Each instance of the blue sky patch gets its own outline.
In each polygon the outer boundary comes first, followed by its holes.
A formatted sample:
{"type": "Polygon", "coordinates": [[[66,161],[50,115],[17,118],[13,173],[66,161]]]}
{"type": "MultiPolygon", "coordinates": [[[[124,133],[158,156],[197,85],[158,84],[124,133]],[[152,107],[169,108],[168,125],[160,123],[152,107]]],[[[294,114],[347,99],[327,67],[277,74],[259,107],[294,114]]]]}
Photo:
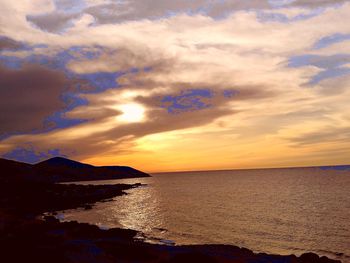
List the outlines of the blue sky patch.
{"type": "Polygon", "coordinates": [[[88,101],[79,97],[75,94],[71,93],[64,93],[61,97],[67,106],[64,110],[56,112],[45,120],[44,125],[46,128],[45,132],[55,129],[59,129],[66,128],[77,125],[83,123],[87,121],[87,119],[72,119],[66,118],[65,114],[70,111],[79,106],[87,105],[88,101]]]}
{"type": "Polygon", "coordinates": [[[79,79],[87,80],[91,86],[95,89],[92,91],[98,93],[106,90],[111,88],[115,88],[118,87],[118,83],[117,83],[116,79],[125,74],[123,73],[125,72],[115,72],[111,73],[107,72],[96,72],[98,73],[82,74],[77,75],[79,79]]]}
{"type": "Polygon", "coordinates": [[[188,90],[182,91],[180,95],[174,96],[176,95],[170,95],[163,97],[162,101],[162,107],[166,108],[169,113],[178,113],[188,111],[198,110],[210,107],[210,105],[207,100],[213,97],[212,91],[208,89],[192,89],[188,90]]]}
{"type": "Polygon", "coordinates": [[[344,34],[338,33],[336,34],[335,34],[321,38],[320,40],[315,43],[314,48],[315,49],[321,49],[327,47],[336,43],[339,43],[345,41],[350,40],[350,34],[344,34]]]}
{"type": "Polygon", "coordinates": [[[338,54],[336,55],[329,56],[309,55],[305,55],[297,56],[290,58],[288,66],[298,68],[296,67],[311,66],[315,66],[324,70],[314,76],[307,84],[314,85],[318,83],[323,80],[331,78],[339,77],[350,73],[350,67],[342,67],[345,65],[350,63],[350,54],[338,54]]]}
{"type": "Polygon", "coordinates": [[[235,90],[224,90],[223,92],[223,96],[227,98],[231,98],[238,94],[239,92],[235,90]]]}
{"type": "Polygon", "coordinates": [[[60,149],[52,149],[45,151],[39,152],[41,151],[36,151],[32,145],[27,145],[29,146],[22,147],[18,147],[9,152],[2,155],[3,158],[29,163],[33,164],[49,158],[59,156],[63,157],[67,157],[67,156],[61,153],[60,149]]]}
{"type": "Polygon", "coordinates": [[[264,22],[271,22],[288,23],[300,21],[309,19],[317,16],[321,14],[325,10],[322,8],[319,8],[311,10],[307,13],[300,14],[292,17],[288,17],[288,16],[282,13],[278,13],[278,10],[275,12],[258,11],[257,14],[259,21],[264,22]]]}
{"type": "Polygon", "coordinates": [[[58,11],[61,11],[67,13],[77,13],[83,11],[87,6],[84,0],[76,0],[72,1],[62,0],[54,0],[55,6],[58,11]]]}

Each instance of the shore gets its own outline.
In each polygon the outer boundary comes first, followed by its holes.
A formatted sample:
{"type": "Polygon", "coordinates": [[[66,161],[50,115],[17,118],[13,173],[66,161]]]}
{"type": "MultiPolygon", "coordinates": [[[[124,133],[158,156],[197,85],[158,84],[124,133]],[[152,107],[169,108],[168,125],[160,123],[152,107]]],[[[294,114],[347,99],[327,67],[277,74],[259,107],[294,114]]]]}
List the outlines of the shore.
{"type": "Polygon", "coordinates": [[[293,255],[288,256],[272,255],[261,253],[254,253],[249,249],[228,245],[207,245],[173,246],[151,244],[135,239],[138,231],[114,228],[103,230],[94,225],[75,222],[60,222],[52,216],[40,217],[43,213],[82,207],[89,209],[93,203],[100,201],[107,201],[113,197],[125,194],[124,190],[139,186],[141,184],[129,185],[70,185],[43,183],[27,183],[2,183],[0,189],[1,194],[0,205],[0,243],[1,249],[0,262],[82,262],[86,263],[133,262],[276,262],[305,263],[309,262],[322,263],[334,263],[339,261],[319,256],[313,253],[307,253],[297,257],[293,255]]]}

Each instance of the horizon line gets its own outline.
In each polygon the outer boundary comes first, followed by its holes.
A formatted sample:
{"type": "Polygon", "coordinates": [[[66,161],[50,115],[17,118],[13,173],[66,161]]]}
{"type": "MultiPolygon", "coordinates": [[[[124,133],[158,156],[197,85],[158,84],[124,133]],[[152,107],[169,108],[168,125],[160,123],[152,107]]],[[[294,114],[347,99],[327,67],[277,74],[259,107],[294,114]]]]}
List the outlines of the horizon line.
{"type": "Polygon", "coordinates": [[[186,170],[172,171],[152,172],[148,172],[146,173],[155,174],[173,173],[177,173],[196,172],[206,172],[233,171],[260,170],[264,170],[283,169],[289,169],[308,168],[313,168],[332,167],[341,167],[345,166],[350,168],[350,164],[327,164],[329,165],[324,165],[298,166],[291,166],[271,167],[264,167],[244,168],[234,168],[206,170],[186,170]]]}
{"type": "MultiPolygon", "coordinates": [[[[194,172],[208,172],[229,171],[236,171],[257,170],[263,170],[284,169],[288,169],[309,168],[332,167],[336,167],[349,166],[350,168],[350,164],[328,164],[326,165],[318,165],[292,166],[270,167],[263,167],[241,168],[226,168],[222,169],[202,170],[187,170],[165,171],[156,171],[158,172],[147,171],[139,170],[150,174],[177,173],[194,172]]],[[[0,159],[8,160],[31,165],[35,165],[48,160],[56,158],[60,158],[85,164],[91,165],[97,167],[102,167],[107,165],[99,166],[97,166],[93,164],[83,162],[68,158],[68,157],[59,156],[55,156],[35,163],[30,163],[2,157],[0,157],[0,159]]],[[[124,165],[117,164],[114,164],[106,166],[128,166],[135,169],[139,169],[135,168],[131,165],[127,165],[123,164],[124,165]]]]}

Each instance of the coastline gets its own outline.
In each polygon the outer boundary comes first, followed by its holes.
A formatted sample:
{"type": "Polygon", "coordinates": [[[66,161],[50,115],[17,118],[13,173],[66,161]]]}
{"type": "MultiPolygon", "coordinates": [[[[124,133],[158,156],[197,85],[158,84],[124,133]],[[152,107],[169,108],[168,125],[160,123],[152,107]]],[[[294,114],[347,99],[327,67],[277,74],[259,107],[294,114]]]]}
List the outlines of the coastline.
{"type": "Polygon", "coordinates": [[[135,239],[138,232],[133,230],[114,228],[103,230],[97,226],[74,221],[70,222],[61,222],[53,216],[46,216],[41,220],[37,218],[44,213],[81,207],[89,209],[93,203],[107,200],[111,198],[125,194],[124,190],[140,186],[140,184],[128,185],[71,185],[38,183],[26,184],[2,184],[1,199],[0,244],[3,250],[0,256],[2,262],[22,262],[30,260],[37,262],[133,262],[287,262],[304,263],[308,262],[333,263],[342,261],[330,259],[324,256],[320,257],[313,253],[306,253],[298,257],[294,255],[285,256],[256,253],[248,249],[229,245],[193,245],[179,246],[152,244],[135,239]]]}

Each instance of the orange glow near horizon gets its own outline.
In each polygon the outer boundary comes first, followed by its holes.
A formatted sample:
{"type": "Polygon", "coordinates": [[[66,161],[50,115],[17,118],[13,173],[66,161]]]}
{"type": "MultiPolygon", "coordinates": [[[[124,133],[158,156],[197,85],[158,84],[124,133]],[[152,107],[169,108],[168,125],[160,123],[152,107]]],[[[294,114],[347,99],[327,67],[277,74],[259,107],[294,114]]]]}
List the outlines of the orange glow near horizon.
{"type": "Polygon", "coordinates": [[[215,142],[215,136],[205,144],[199,142],[202,140],[197,136],[191,139],[183,139],[169,138],[162,140],[160,138],[142,139],[135,152],[116,155],[108,155],[101,157],[86,158],[81,161],[99,166],[108,165],[127,165],[150,173],[159,172],[193,171],[206,170],[254,169],[255,168],[269,168],[300,167],[330,165],[341,165],[348,164],[350,154],[344,155],[342,159],[337,156],[323,155],[313,158],[309,158],[316,152],[327,152],[326,148],[331,148],[332,145],[322,145],[318,147],[309,147],[301,152],[299,148],[288,147],[280,142],[273,145],[270,141],[246,142],[242,142],[235,147],[231,147],[232,141],[230,140],[213,143],[210,142],[215,142]]]}

